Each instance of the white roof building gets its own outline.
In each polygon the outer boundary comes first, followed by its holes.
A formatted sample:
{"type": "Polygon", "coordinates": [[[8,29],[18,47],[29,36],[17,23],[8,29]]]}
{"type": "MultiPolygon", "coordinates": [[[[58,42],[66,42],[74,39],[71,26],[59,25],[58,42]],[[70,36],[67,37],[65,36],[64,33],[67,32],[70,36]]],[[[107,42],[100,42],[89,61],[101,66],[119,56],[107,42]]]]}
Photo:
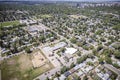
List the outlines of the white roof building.
{"type": "Polygon", "coordinates": [[[120,66],[120,62],[118,60],[117,64],[120,66]]]}
{"type": "Polygon", "coordinates": [[[79,76],[80,76],[84,74],[81,70],[77,73],[75,73],[79,76]]]}
{"type": "Polygon", "coordinates": [[[46,47],[43,49],[50,51],[54,51],[63,47],[67,45],[65,42],[60,42],[56,44],[52,47],[48,46],[50,47],[46,47]]]}
{"type": "Polygon", "coordinates": [[[58,78],[54,78],[54,80],[60,80],[58,78]]]}
{"type": "Polygon", "coordinates": [[[59,78],[59,80],[65,80],[66,77],[63,75],[62,74],[59,78]]]}
{"type": "Polygon", "coordinates": [[[89,67],[85,68],[86,72],[88,72],[94,68],[91,66],[87,66],[89,67]]]}
{"type": "Polygon", "coordinates": [[[65,42],[61,42],[59,43],[54,45],[54,47],[52,47],[52,49],[53,51],[63,47],[67,45],[65,42]]]}
{"type": "Polygon", "coordinates": [[[72,48],[66,48],[66,49],[65,53],[74,54],[77,50],[78,49],[72,48]]]}
{"type": "Polygon", "coordinates": [[[80,68],[86,65],[85,63],[81,63],[80,65],[79,63],[79,68],[80,68]]]}
{"type": "Polygon", "coordinates": [[[97,67],[95,70],[98,74],[100,71],[97,67]]]}

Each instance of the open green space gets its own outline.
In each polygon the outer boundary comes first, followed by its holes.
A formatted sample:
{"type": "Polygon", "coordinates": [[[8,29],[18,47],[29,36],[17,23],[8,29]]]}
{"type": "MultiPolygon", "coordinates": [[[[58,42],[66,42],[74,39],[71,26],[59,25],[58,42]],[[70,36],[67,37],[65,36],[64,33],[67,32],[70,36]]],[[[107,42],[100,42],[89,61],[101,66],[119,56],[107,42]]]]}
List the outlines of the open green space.
{"type": "Polygon", "coordinates": [[[0,63],[1,65],[0,67],[2,80],[32,80],[41,74],[53,68],[53,65],[51,63],[47,63],[44,65],[38,68],[34,68],[32,62],[32,60],[31,60],[34,53],[28,54],[24,54],[25,53],[21,54],[22,55],[11,57],[13,58],[6,59],[0,63]]]}
{"type": "Polygon", "coordinates": [[[2,27],[5,26],[15,25],[19,25],[20,24],[18,20],[14,21],[10,21],[4,22],[0,22],[0,24],[2,27]]]}
{"type": "Polygon", "coordinates": [[[39,15],[39,17],[44,18],[51,18],[53,16],[49,14],[42,14],[44,15],[39,15]]]}
{"type": "Polygon", "coordinates": [[[53,17],[51,15],[45,14],[46,15],[42,15],[41,17],[46,18],[53,17]]]}

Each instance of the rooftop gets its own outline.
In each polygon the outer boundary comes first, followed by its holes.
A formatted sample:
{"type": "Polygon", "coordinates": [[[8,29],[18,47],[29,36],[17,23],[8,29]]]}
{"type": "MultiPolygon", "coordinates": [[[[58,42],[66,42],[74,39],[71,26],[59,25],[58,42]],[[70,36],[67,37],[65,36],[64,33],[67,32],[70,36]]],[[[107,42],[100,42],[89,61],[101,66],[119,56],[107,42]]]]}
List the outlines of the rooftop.
{"type": "Polygon", "coordinates": [[[74,54],[77,50],[78,49],[72,48],[66,48],[66,49],[65,53],[74,54]]]}

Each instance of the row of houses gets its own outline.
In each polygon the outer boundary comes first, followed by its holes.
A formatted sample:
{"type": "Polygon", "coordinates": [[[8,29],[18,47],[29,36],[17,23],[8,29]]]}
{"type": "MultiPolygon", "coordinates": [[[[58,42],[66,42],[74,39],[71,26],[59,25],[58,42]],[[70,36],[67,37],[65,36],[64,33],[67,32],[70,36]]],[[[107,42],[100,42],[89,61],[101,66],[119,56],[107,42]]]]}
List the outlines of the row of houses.
{"type": "MultiPolygon", "coordinates": [[[[75,73],[76,75],[80,77],[81,76],[88,73],[89,72],[95,68],[92,66],[87,65],[87,61],[82,62],[84,63],[78,64],[74,67],[60,76],[59,78],[54,78],[54,80],[65,80],[65,77],[66,79],[69,75],[70,76],[75,73]]],[[[72,76],[72,78],[73,78],[73,77],[72,76]]]]}
{"type": "Polygon", "coordinates": [[[105,64],[102,66],[99,65],[96,69],[95,67],[95,72],[96,74],[99,78],[99,80],[112,80],[111,77],[112,76],[114,76],[115,80],[119,80],[120,72],[120,70],[116,69],[116,68],[109,64],[105,64]]]}

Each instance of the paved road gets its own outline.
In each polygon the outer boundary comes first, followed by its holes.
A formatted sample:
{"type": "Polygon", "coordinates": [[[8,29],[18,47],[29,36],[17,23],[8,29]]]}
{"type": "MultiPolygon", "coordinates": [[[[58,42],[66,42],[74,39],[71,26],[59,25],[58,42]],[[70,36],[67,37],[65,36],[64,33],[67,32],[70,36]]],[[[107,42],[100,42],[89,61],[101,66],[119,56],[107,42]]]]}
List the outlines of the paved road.
{"type": "Polygon", "coordinates": [[[48,60],[49,58],[49,61],[53,64],[55,68],[47,72],[44,73],[36,78],[35,79],[39,78],[40,80],[44,80],[48,77],[50,77],[57,72],[61,70],[62,66],[61,65],[62,62],[62,65],[69,67],[70,66],[72,62],[76,63],[76,57],[75,57],[68,62],[67,62],[62,58],[64,57],[60,57],[56,54],[53,54],[55,55],[50,57],[49,54],[53,53],[50,51],[49,52],[49,48],[44,48],[40,46],[39,45],[39,49],[41,49],[41,50],[47,58],[48,60]],[[58,61],[59,58],[60,61],[58,61]],[[44,74],[46,73],[46,75],[44,74]],[[56,60],[56,58],[57,58],[57,59],[56,60]],[[61,63],[60,64],[60,62],[61,62],[61,63]]]}
{"type": "Polygon", "coordinates": [[[118,69],[117,69],[111,65],[109,64],[104,64],[104,66],[114,72],[120,76],[120,70],[118,69]]]}
{"type": "Polygon", "coordinates": [[[81,55],[87,55],[93,52],[91,50],[89,51],[86,50],[81,47],[79,47],[75,44],[71,43],[71,41],[65,37],[61,35],[49,28],[45,26],[43,27],[45,27],[49,30],[54,33],[58,36],[59,36],[62,41],[63,39],[67,41],[65,42],[68,42],[68,44],[72,44],[74,48],[79,49],[77,50],[82,51],[83,54],[81,55]]]}
{"type": "MultiPolygon", "coordinates": [[[[14,56],[17,56],[21,54],[26,53],[24,49],[23,51],[13,54],[3,57],[0,57],[0,60],[2,60],[10,58],[14,56]]],[[[30,44],[29,44],[21,46],[22,47],[28,46],[32,46],[34,43],[30,44]]],[[[20,48],[19,46],[18,48],[20,48]]],[[[1,55],[1,51],[0,53],[1,55]]]]}
{"type": "MultiPolygon", "coordinates": [[[[40,48],[49,60],[55,67],[55,68],[45,73],[48,73],[46,74],[46,76],[44,72],[43,74],[39,76],[36,78],[35,79],[39,78],[40,80],[44,80],[48,77],[50,77],[57,72],[60,71],[62,66],[58,64],[61,63],[57,61],[54,62],[52,59],[52,58],[49,57],[48,52],[50,53],[49,49],[48,51],[47,51],[41,48],[43,47],[43,46],[40,48]]],[[[74,48],[75,48],[83,52],[82,56],[85,55],[89,54],[92,52],[90,51],[85,50],[81,47],[79,47],[75,44],[71,43],[71,41],[66,38],[65,37],[60,35],[56,32],[55,32],[51,29],[45,26],[43,27],[45,27],[52,32],[56,34],[58,34],[56,35],[60,37],[60,40],[64,40],[63,39],[67,41],[69,43],[67,44],[72,44],[74,48]]],[[[54,54],[54,58],[53,56],[54,60],[56,57],[60,60],[63,65],[67,66],[71,66],[69,65],[73,62],[76,63],[77,58],[72,58],[74,59],[66,63],[65,63],[63,59],[62,60],[60,56],[59,58],[57,54],[54,54]]],[[[48,44],[50,43],[46,44],[46,45],[50,45],[48,44]]]]}
{"type": "Polygon", "coordinates": [[[41,48],[41,50],[47,58],[48,60],[49,58],[49,60],[54,66],[55,67],[59,67],[61,65],[60,62],[55,58],[58,58],[57,54],[54,54],[54,56],[49,56],[53,53],[48,49],[50,48],[41,48]]]}
{"type": "Polygon", "coordinates": [[[120,70],[116,68],[109,64],[104,64],[104,66],[112,71],[118,75],[117,79],[115,80],[120,80],[120,70]]]}
{"type": "Polygon", "coordinates": [[[8,55],[10,56],[1,57],[0,60],[2,60],[10,58],[14,56],[17,56],[21,54],[25,53],[25,51],[20,52],[15,54],[8,55]]]}
{"type": "Polygon", "coordinates": [[[37,79],[44,80],[48,77],[50,77],[55,74],[55,73],[60,71],[61,69],[61,67],[57,67],[53,69],[44,73],[33,80],[37,79]]]}

